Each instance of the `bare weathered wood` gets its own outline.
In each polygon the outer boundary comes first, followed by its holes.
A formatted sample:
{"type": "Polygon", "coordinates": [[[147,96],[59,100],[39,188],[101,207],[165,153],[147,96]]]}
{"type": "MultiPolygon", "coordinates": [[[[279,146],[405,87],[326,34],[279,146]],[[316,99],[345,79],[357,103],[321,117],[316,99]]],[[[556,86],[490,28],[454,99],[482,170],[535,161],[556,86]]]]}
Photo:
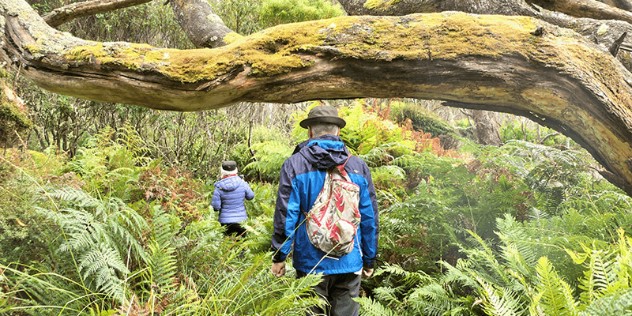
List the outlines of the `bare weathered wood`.
{"type": "Polygon", "coordinates": [[[624,21],[628,23],[632,23],[632,12],[594,0],[526,0],[530,3],[536,4],[551,11],[561,12],[570,16],[576,17],[591,18],[601,20],[617,20],[624,21]]]}
{"type": "Polygon", "coordinates": [[[153,0],[90,0],[88,1],[77,2],[55,9],[43,17],[44,19],[50,26],[55,27],[59,26],[69,21],[79,17],[87,16],[133,6],[150,2],[153,0]]]}
{"type": "Polygon", "coordinates": [[[240,37],[227,27],[221,18],[213,12],[209,4],[206,0],[169,0],[179,24],[196,47],[206,47],[213,48],[223,46],[227,44],[226,36],[231,34],[235,37],[240,37]]]}

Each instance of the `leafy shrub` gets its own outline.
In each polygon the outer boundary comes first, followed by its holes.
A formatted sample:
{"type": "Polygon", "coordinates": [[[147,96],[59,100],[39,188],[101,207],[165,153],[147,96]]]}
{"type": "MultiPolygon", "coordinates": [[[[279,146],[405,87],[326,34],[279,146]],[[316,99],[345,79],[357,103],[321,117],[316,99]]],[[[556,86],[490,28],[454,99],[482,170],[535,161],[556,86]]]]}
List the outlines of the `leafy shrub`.
{"type": "Polygon", "coordinates": [[[448,135],[454,133],[454,129],[434,114],[420,107],[402,102],[390,102],[390,114],[389,116],[392,120],[401,125],[405,125],[407,121],[411,121],[412,128],[416,131],[422,131],[430,134],[434,137],[437,137],[441,135],[448,135]]]}
{"type": "Polygon", "coordinates": [[[549,128],[541,126],[535,123],[530,124],[523,121],[515,120],[511,120],[504,123],[500,128],[500,134],[502,142],[505,143],[514,140],[520,140],[550,146],[562,144],[566,144],[569,140],[567,137],[549,128]]]}
{"type": "Polygon", "coordinates": [[[259,18],[264,28],[276,25],[302,21],[315,20],[334,17],[343,15],[345,13],[340,6],[332,4],[332,2],[324,0],[263,0],[259,14],[259,18]]]}
{"type": "Polygon", "coordinates": [[[266,141],[261,143],[255,144],[252,147],[255,152],[255,155],[252,162],[247,165],[242,170],[249,179],[257,179],[263,182],[278,182],[280,171],[284,161],[292,155],[293,148],[289,146],[283,141],[266,141]]]}
{"type": "Polygon", "coordinates": [[[209,1],[215,12],[221,17],[223,22],[232,30],[240,34],[250,34],[264,28],[260,19],[259,13],[261,9],[261,0],[246,1],[234,0],[216,0],[214,1],[209,1]]]}
{"type": "Polygon", "coordinates": [[[35,207],[41,198],[41,185],[44,181],[55,182],[65,182],[66,180],[56,176],[64,159],[63,157],[32,152],[22,152],[14,150],[7,150],[4,155],[0,157],[0,254],[1,262],[7,263],[16,262],[28,263],[44,260],[48,253],[49,241],[58,234],[51,232],[47,227],[52,224],[41,215],[35,211],[35,207]]]}
{"type": "MultiPolygon", "coordinates": [[[[202,218],[204,210],[208,209],[208,200],[205,196],[212,191],[204,191],[204,187],[201,181],[196,179],[188,172],[175,167],[167,168],[162,167],[159,163],[155,162],[144,169],[139,176],[136,189],[142,192],[142,196],[137,200],[131,200],[133,202],[141,200],[150,203],[159,203],[163,209],[178,216],[180,219],[188,223],[202,218]]],[[[146,204],[142,203],[139,205],[143,206],[146,204]]]]}

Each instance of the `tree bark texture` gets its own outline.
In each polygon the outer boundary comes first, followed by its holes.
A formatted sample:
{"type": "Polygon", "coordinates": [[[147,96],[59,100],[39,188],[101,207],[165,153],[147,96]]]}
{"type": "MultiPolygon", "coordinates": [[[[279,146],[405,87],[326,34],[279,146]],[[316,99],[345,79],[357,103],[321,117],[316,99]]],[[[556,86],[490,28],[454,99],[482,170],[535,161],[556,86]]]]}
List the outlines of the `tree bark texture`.
{"type": "Polygon", "coordinates": [[[152,0],[88,0],[90,1],[77,2],[55,9],[43,17],[44,19],[51,27],[56,27],[76,18],[114,10],[138,5],[150,2],[152,0]]]}
{"type": "MultiPolygon", "coordinates": [[[[569,28],[585,36],[590,40],[601,45],[604,50],[608,50],[619,37],[625,32],[632,35],[631,13],[593,0],[451,0],[424,0],[420,1],[412,0],[391,1],[383,0],[338,0],[344,9],[351,15],[402,15],[412,13],[426,13],[446,11],[458,11],[477,14],[496,14],[514,16],[530,16],[564,28],[569,28]],[[552,11],[548,10],[540,5],[545,5],[550,8],[554,7],[563,11],[552,11]],[[613,20],[620,16],[623,20],[613,20]]],[[[628,70],[632,70],[632,58],[628,52],[617,56],[619,60],[628,70]]]]}
{"type": "Polygon", "coordinates": [[[140,105],[157,109],[191,111],[216,108],[243,101],[289,103],[307,100],[370,97],[405,97],[451,101],[465,108],[506,112],[528,117],[568,135],[589,151],[608,171],[609,179],[632,195],[632,90],[628,83],[630,74],[608,53],[577,33],[533,18],[455,13],[418,14],[401,17],[345,17],[280,26],[240,39],[229,45],[214,49],[176,50],[119,42],[101,43],[82,40],[50,28],[23,0],[0,0],[2,31],[0,57],[42,87],[57,93],[95,100],[140,105]],[[536,32],[542,26],[547,32],[536,32]]]}
{"type": "Polygon", "coordinates": [[[498,146],[502,143],[500,136],[500,133],[498,129],[499,125],[494,119],[493,115],[488,111],[476,110],[472,110],[470,115],[474,123],[474,129],[478,144],[498,146]]]}
{"type": "Polygon", "coordinates": [[[213,13],[209,3],[205,0],[169,0],[179,24],[196,47],[200,48],[203,47],[213,48],[223,46],[227,44],[227,35],[231,35],[236,38],[240,36],[235,33],[226,26],[220,17],[213,13]]]}

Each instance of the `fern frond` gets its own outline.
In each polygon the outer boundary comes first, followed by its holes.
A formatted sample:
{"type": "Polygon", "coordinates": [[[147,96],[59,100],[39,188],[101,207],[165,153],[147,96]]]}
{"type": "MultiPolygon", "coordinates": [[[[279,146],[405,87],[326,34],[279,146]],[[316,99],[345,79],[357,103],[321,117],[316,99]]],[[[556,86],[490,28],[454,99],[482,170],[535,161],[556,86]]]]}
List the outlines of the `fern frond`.
{"type": "Polygon", "coordinates": [[[408,305],[410,305],[410,309],[416,311],[420,314],[431,316],[440,316],[450,314],[455,316],[457,311],[466,310],[468,306],[462,306],[463,301],[462,298],[455,297],[452,293],[449,293],[440,283],[433,283],[416,288],[407,298],[408,305]]]}
{"type": "Polygon", "coordinates": [[[477,243],[479,248],[473,249],[463,249],[462,251],[468,255],[468,260],[474,264],[481,265],[488,269],[482,269],[477,271],[479,277],[486,275],[485,279],[492,280],[497,280],[505,284],[510,283],[510,280],[504,270],[501,263],[497,259],[493,251],[486,241],[485,241],[478,235],[472,231],[468,230],[467,231],[470,235],[477,243]]]}
{"type": "Polygon", "coordinates": [[[509,290],[494,286],[481,278],[476,278],[480,285],[482,290],[482,295],[484,296],[483,309],[487,315],[494,316],[513,316],[524,315],[523,307],[516,294],[509,290]]]}
{"type": "Polygon", "coordinates": [[[161,208],[155,207],[152,222],[152,234],[150,237],[150,241],[148,253],[146,260],[147,266],[147,272],[149,275],[149,282],[152,287],[156,286],[161,293],[168,293],[174,290],[176,282],[175,277],[177,269],[177,263],[175,255],[176,250],[172,245],[172,240],[180,228],[173,224],[174,217],[166,213],[161,208]]]}
{"type": "Polygon", "coordinates": [[[398,314],[389,308],[370,298],[366,297],[360,297],[360,298],[353,299],[360,304],[360,314],[370,316],[394,316],[398,314]]]}
{"type": "Polygon", "coordinates": [[[629,288],[621,292],[604,296],[594,301],[583,311],[578,314],[581,316],[591,316],[614,315],[632,315],[632,289],[629,288]]]}
{"type": "Polygon", "coordinates": [[[546,315],[578,315],[577,303],[573,296],[571,287],[563,279],[558,276],[550,262],[546,257],[542,257],[538,262],[536,269],[538,278],[536,288],[538,294],[531,304],[539,306],[546,315]]]}
{"type": "Polygon", "coordinates": [[[97,289],[101,290],[108,295],[114,297],[120,301],[125,297],[124,293],[123,282],[119,277],[119,273],[125,275],[129,273],[128,269],[117,251],[109,247],[105,244],[100,244],[98,248],[90,250],[80,258],[80,271],[85,279],[89,280],[93,277],[97,289]]]}

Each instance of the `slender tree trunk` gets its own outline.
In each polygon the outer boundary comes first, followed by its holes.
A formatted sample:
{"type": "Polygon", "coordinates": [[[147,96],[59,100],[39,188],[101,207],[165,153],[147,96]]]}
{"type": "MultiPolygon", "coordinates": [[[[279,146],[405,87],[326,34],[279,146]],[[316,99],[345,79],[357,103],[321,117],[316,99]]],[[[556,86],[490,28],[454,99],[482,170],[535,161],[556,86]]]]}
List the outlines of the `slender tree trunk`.
{"type": "Polygon", "coordinates": [[[478,144],[500,146],[501,142],[499,130],[499,123],[495,120],[493,112],[478,110],[471,110],[471,115],[474,122],[475,132],[478,144]]]}

